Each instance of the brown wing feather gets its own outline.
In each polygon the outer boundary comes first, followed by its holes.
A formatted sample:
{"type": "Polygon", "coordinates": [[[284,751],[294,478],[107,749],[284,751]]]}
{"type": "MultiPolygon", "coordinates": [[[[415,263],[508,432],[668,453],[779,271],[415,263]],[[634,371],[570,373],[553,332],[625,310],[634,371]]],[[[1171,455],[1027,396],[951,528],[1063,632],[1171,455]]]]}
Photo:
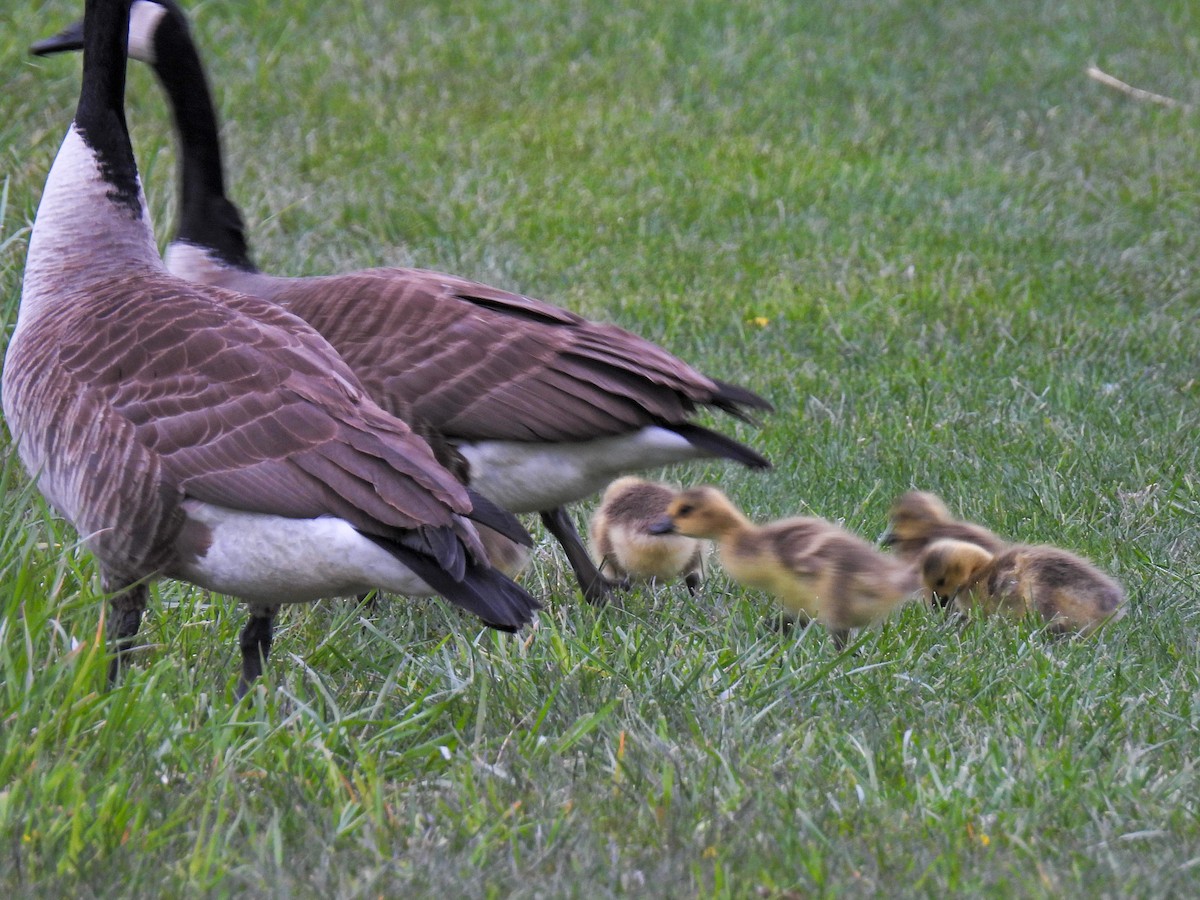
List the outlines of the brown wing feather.
{"type": "Polygon", "coordinates": [[[377,269],[343,276],[296,280],[272,297],[311,324],[332,343],[378,403],[396,414],[413,413],[448,437],[462,440],[575,441],[623,433],[652,424],[682,424],[701,405],[715,405],[739,413],[740,406],[770,408],[762,399],[711,380],[656,345],[615,326],[595,323],[550,304],[438,273],[409,269],[377,269]]]}
{"type": "Polygon", "coordinates": [[[132,426],[134,438],[160,459],[163,476],[192,497],[244,510],[293,516],[340,515],[362,530],[388,535],[391,529],[454,525],[454,515],[471,509],[464,488],[436,463],[428,446],[401,422],[385,415],[363,396],[354,376],[320,338],[293,317],[268,302],[223,291],[214,303],[211,291],[199,292],[171,278],[141,277],[136,294],[97,285],[92,301],[57,320],[56,330],[66,350],[60,357],[65,371],[132,426]]]}
{"type": "Polygon", "coordinates": [[[185,520],[180,507],[183,492],[163,478],[160,458],[138,440],[131,423],[111,411],[86,390],[59,390],[60,382],[46,375],[58,353],[65,349],[53,329],[29,328],[10,346],[5,361],[3,389],[7,423],[28,470],[38,477],[39,489],[57,512],[71,521],[99,561],[105,589],[118,589],[167,566],[173,556],[175,540],[185,520]],[[159,485],[159,490],[114,491],[113,482],[121,478],[140,486],[159,485]],[[125,522],[124,527],[114,528],[113,522],[125,522]]]}

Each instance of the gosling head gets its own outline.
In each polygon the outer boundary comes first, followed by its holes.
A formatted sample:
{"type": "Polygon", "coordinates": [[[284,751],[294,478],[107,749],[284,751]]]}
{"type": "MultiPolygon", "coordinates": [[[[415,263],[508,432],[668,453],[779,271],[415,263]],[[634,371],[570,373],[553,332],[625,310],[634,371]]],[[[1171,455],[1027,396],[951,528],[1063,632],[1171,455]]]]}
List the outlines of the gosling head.
{"type": "Polygon", "coordinates": [[[910,491],[900,496],[893,504],[889,513],[889,527],[882,537],[882,544],[889,546],[903,541],[926,538],[935,525],[953,521],[952,515],[941,499],[932,493],[919,491],[910,491]]]}
{"type": "Polygon", "coordinates": [[[742,523],[746,520],[729,499],[719,489],[705,486],[685,490],[677,494],[668,505],[665,516],[651,525],[648,530],[654,534],[679,534],[692,537],[709,539],[716,538],[742,523]]]}
{"type": "Polygon", "coordinates": [[[923,555],[921,563],[921,576],[925,588],[931,592],[935,603],[945,607],[954,601],[960,592],[974,584],[987,566],[991,563],[994,557],[988,550],[969,542],[951,539],[942,539],[932,543],[923,555]]]}

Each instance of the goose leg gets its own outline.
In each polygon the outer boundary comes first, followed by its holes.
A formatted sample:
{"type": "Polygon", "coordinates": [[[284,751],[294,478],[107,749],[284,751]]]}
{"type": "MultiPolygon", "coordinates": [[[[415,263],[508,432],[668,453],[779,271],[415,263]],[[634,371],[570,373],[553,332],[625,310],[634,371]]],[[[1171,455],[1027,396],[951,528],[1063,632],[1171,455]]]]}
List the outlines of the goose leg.
{"type": "Polygon", "coordinates": [[[250,617],[241,633],[239,643],[242,656],[242,672],[236,691],[237,700],[243,698],[252,684],[262,673],[265,662],[268,657],[273,638],[273,626],[278,607],[251,607],[250,617]]]}
{"type": "Polygon", "coordinates": [[[563,507],[540,512],[541,521],[546,528],[560,543],[575,574],[585,599],[595,605],[602,605],[610,601],[612,592],[621,587],[620,583],[609,580],[600,573],[587,552],[576,528],[563,507]]]}
{"type": "Polygon", "coordinates": [[[106,628],[108,644],[111,656],[108,672],[108,682],[110,686],[116,683],[122,670],[128,662],[128,658],[140,626],[141,619],[148,602],[148,587],[143,584],[131,587],[112,597],[109,602],[109,615],[106,628]]]}

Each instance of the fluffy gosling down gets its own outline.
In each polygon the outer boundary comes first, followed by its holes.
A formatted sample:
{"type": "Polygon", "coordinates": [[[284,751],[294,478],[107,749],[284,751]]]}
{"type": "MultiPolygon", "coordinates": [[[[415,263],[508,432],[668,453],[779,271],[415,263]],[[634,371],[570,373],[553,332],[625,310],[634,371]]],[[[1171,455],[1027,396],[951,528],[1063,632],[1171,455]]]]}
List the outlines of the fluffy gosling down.
{"type": "Polygon", "coordinates": [[[668,581],[682,576],[689,591],[694,594],[702,577],[704,545],[699,539],[678,534],[652,532],[651,527],[661,521],[677,490],[670,486],[627,475],[611,483],[604,493],[601,504],[590,521],[589,534],[594,554],[598,559],[600,573],[611,580],[668,581]]]}
{"type": "Polygon", "coordinates": [[[911,491],[900,496],[893,504],[889,513],[889,525],[881,539],[882,544],[891,548],[903,561],[917,562],[930,544],[939,539],[947,538],[973,543],[993,553],[998,552],[1006,546],[1006,542],[983,526],[954,519],[944,502],[931,492],[911,491]]]}
{"type": "Polygon", "coordinates": [[[965,611],[973,607],[990,614],[1000,614],[1014,619],[1033,614],[1040,616],[1050,631],[1059,634],[1090,634],[1107,620],[1120,618],[1124,613],[1124,591],[1119,584],[1088,561],[1069,552],[1052,546],[1016,545],[994,554],[974,543],[951,539],[942,539],[930,544],[921,563],[922,582],[937,602],[965,611]]]}
{"type": "Polygon", "coordinates": [[[720,490],[706,486],[681,491],[671,502],[664,517],[649,529],[654,533],[674,533],[716,541],[720,562],[734,580],[747,587],[763,590],[776,596],[786,614],[803,623],[816,619],[829,629],[839,650],[846,645],[850,629],[878,622],[906,601],[914,599],[921,585],[915,567],[880,552],[863,539],[826,520],[810,517],[789,518],[762,526],[754,525],[720,490]]]}

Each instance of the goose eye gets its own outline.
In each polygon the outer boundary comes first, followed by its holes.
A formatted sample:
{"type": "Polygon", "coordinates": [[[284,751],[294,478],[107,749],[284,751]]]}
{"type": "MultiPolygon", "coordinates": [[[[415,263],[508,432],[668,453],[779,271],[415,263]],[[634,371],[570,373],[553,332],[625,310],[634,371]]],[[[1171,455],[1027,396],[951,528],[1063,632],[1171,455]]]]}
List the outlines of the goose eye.
{"type": "Polygon", "coordinates": [[[685,516],[691,514],[694,510],[694,505],[686,504],[679,507],[676,514],[679,516],[685,516]]]}

